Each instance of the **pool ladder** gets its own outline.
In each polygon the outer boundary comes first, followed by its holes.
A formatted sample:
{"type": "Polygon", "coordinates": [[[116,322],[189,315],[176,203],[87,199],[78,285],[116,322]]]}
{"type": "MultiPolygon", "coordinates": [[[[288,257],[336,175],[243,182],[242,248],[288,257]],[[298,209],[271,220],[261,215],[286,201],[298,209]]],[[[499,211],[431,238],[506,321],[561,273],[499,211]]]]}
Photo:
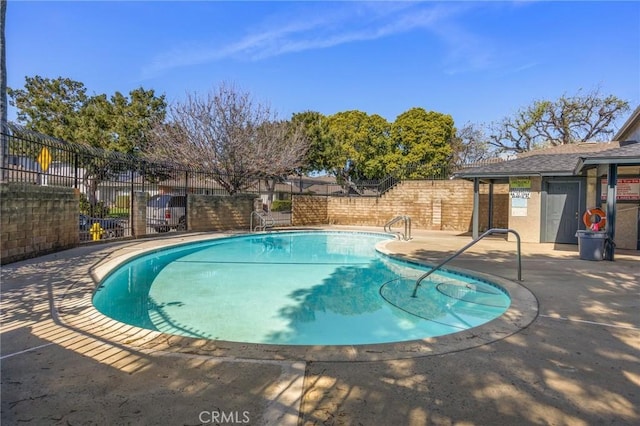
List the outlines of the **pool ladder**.
{"type": "Polygon", "coordinates": [[[413,298],[417,297],[417,291],[422,281],[447,263],[455,258],[485,237],[492,234],[500,234],[511,233],[515,235],[517,243],[517,278],[520,282],[522,280],[521,265],[521,242],[519,234],[515,230],[498,228],[492,228],[483,233],[476,239],[472,241],[441,262],[436,266],[417,279],[412,295],[413,298]]]}
{"type": "Polygon", "coordinates": [[[269,228],[272,228],[275,224],[275,220],[270,213],[260,210],[258,211],[253,211],[251,215],[250,222],[250,231],[253,232],[261,231],[265,231],[269,228]],[[254,218],[256,222],[254,225],[254,218]]]}
{"type": "Polygon", "coordinates": [[[388,222],[384,226],[384,232],[397,235],[399,239],[406,241],[411,240],[411,218],[406,215],[400,215],[402,216],[397,216],[388,222]],[[397,231],[392,231],[391,227],[395,224],[400,221],[404,221],[404,233],[397,231]]]}

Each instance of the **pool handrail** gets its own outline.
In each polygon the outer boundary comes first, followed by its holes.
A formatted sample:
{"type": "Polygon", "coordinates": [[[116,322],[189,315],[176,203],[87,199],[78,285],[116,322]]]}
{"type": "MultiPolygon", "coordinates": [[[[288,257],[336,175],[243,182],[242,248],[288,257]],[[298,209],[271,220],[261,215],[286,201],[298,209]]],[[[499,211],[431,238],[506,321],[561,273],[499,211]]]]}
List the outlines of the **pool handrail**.
{"type": "Polygon", "coordinates": [[[254,210],[251,215],[250,220],[250,231],[254,232],[259,230],[266,231],[267,228],[272,228],[275,224],[275,219],[267,212],[260,210],[254,210]],[[260,223],[254,227],[254,216],[257,217],[260,223]]]}
{"type": "Polygon", "coordinates": [[[396,234],[401,239],[407,241],[411,239],[411,218],[406,215],[400,215],[395,217],[388,222],[384,226],[384,232],[392,234],[396,234]],[[391,226],[400,221],[404,221],[404,233],[400,232],[395,232],[391,230],[391,226]]]}
{"type": "Polygon", "coordinates": [[[469,243],[441,262],[436,266],[421,276],[416,281],[415,286],[411,297],[417,297],[417,291],[422,281],[434,272],[439,269],[447,263],[452,260],[485,237],[492,234],[500,234],[511,233],[515,235],[517,243],[517,260],[518,266],[517,277],[518,281],[522,281],[521,266],[521,240],[519,235],[514,229],[493,228],[486,231],[477,238],[469,243]]]}

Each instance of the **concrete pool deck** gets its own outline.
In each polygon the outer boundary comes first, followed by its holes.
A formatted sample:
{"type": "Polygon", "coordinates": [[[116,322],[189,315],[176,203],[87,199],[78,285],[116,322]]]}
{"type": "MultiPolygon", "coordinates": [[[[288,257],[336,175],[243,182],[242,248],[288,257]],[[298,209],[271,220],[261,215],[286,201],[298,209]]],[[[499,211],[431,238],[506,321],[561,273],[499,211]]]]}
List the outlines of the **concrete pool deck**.
{"type": "MultiPolygon", "coordinates": [[[[363,351],[353,347],[343,349],[357,361],[322,356],[322,347],[298,357],[299,352],[275,351],[267,345],[241,345],[165,336],[109,321],[86,305],[95,281],[122,255],[170,243],[207,238],[212,234],[178,234],[157,238],[85,246],[2,267],[0,358],[2,377],[1,392],[2,424],[73,424],[416,424],[640,424],[640,252],[617,250],[615,262],[591,262],[578,259],[577,246],[555,246],[551,244],[522,244],[523,285],[535,295],[538,303],[536,313],[522,324],[522,330],[487,339],[470,333],[427,351],[418,347],[412,355],[410,347],[394,356],[388,347],[363,351]]],[[[515,243],[491,237],[480,242],[452,262],[452,266],[516,281],[515,243]]],[[[417,261],[438,262],[471,241],[470,236],[441,231],[414,231],[413,241],[387,243],[388,251],[417,261]]],[[[380,231],[371,228],[330,228],[380,231]]]]}

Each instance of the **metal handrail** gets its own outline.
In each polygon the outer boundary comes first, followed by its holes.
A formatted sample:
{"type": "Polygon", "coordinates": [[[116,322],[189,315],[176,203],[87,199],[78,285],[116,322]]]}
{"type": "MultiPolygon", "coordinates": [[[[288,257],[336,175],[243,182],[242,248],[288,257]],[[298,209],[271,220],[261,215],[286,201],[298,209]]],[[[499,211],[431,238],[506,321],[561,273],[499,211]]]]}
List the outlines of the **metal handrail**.
{"type": "Polygon", "coordinates": [[[401,216],[397,216],[388,222],[384,226],[384,232],[396,234],[401,235],[403,240],[407,241],[411,239],[411,218],[405,214],[401,216]],[[391,226],[400,221],[404,221],[405,229],[405,233],[398,232],[394,232],[391,230],[391,226]]]}
{"type": "Polygon", "coordinates": [[[417,297],[417,291],[421,282],[434,272],[478,242],[486,236],[493,234],[499,234],[512,233],[516,236],[517,244],[518,279],[518,281],[522,281],[521,268],[521,242],[519,234],[515,230],[509,229],[494,228],[488,230],[481,235],[479,237],[463,247],[417,279],[412,295],[413,298],[417,297]]]}
{"type": "Polygon", "coordinates": [[[253,211],[250,218],[250,231],[253,232],[259,230],[265,231],[267,227],[273,227],[275,224],[275,220],[267,213],[260,211],[253,211]],[[254,227],[254,216],[259,219],[260,223],[254,227]]]}

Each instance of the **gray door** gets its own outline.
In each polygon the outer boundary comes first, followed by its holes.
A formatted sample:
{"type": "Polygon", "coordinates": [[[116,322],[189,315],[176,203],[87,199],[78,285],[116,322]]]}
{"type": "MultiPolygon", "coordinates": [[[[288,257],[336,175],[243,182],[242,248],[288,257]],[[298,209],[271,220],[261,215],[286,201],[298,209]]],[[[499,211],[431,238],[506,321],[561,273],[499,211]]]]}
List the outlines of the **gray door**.
{"type": "Polygon", "coordinates": [[[549,181],[548,186],[546,201],[545,229],[544,242],[548,242],[572,244],[577,244],[576,232],[579,228],[581,203],[580,204],[581,181],[549,181]]]}

